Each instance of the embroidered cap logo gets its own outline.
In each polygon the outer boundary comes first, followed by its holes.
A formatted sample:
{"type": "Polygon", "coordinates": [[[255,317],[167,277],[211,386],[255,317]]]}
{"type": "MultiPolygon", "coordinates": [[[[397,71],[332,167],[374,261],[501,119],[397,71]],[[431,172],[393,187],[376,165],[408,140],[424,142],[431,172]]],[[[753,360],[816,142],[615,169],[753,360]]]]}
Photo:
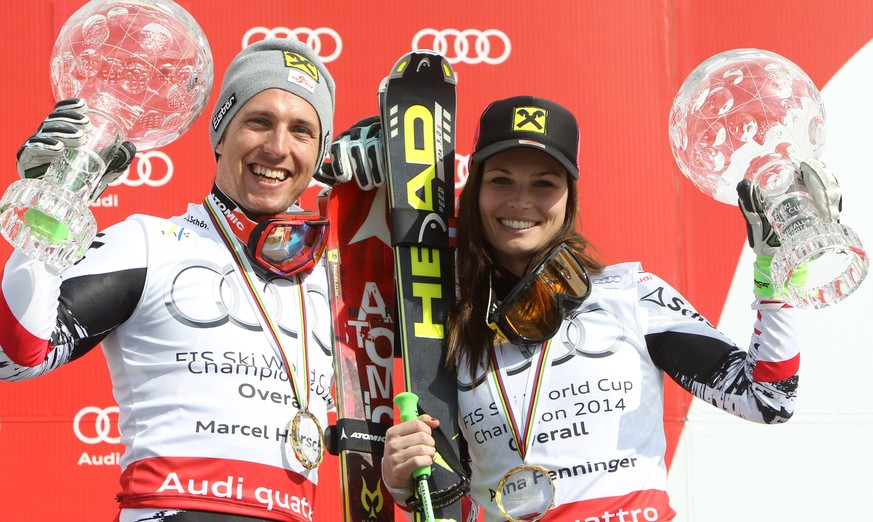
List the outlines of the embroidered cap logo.
{"type": "Polygon", "coordinates": [[[318,83],[319,80],[319,73],[317,67],[312,62],[302,55],[288,51],[283,51],[284,58],[286,67],[290,67],[295,68],[305,73],[318,83]]]}
{"type": "Polygon", "coordinates": [[[535,132],[545,134],[546,132],[546,123],[548,114],[546,110],[538,107],[516,107],[514,110],[513,125],[513,131],[535,132]]]}

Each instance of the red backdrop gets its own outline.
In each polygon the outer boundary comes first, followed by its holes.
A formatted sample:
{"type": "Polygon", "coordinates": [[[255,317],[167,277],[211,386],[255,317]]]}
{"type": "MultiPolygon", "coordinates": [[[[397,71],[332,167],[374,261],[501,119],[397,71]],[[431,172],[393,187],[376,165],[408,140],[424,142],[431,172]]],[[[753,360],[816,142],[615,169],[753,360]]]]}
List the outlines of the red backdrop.
{"type": "MultiPolygon", "coordinates": [[[[667,117],[672,99],[685,76],[705,58],[733,47],[757,47],[777,52],[799,64],[820,87],[859,49],[873,37],[873,3],[860,0],[830,0],[698,2],[691,0],[548,0],[534,4],[512,0],[444,1],[425,4],[381,0],[354,3],[329,0],[319,2],[186,0],[179,2],[197,19],[211,43],[216,74],[213,103],[226,65],[243,46],[268,34],[297,37],[318,46],[337,82],[337,130],[377,111],[376,91],[380,81],[399,56],[415,47],[435,48],[448,56],[458,74],[458,158],[462,163],[469,154],[477,115],[494,98],[529,93],[559,101],[573,110],[582,124],[580,179],[583,231],[609,262],[637,260],[675,285],[714,323],[718,320],[745,235],[737,209],[703,197],[677,170],[667,141],[667,117]],[[467,35],[463,40],[451,35],[455,29],[467,35]]],[[[3,520],[107,520],[115,514],[119,451],[111,390],[102,355],[97,350],[76,363],[36,381],[0,385],[0,515],[3,520]]],[[[3,105],[4,124],[0,127],[1,186],[16,180],[14,160],[17,147],[34,129],[53,103],[48,72],[52,44],[62,24],[84,2],[33,0],[7,3],[2,21],[3,105]]],[[[136,212],[175,216],[209,189],[214,169],[205,116],[177,141],[136,161],[126,181],[109,189],[94,211],[102,228],[136,212]]],[[[324,462],[318,521],[338,520],[336,459],[324,462]]],[[[691,399],[668,384],[666,416],[672,455],[691,399]]],[[[0,243],[0,260],[8,257],[10,246],[0,243]]]]}

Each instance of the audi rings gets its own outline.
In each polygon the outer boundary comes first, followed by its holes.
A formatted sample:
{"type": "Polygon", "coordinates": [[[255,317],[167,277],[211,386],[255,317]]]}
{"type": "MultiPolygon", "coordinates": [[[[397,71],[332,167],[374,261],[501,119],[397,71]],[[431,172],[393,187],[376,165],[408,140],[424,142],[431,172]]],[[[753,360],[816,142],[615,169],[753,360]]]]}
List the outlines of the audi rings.
{"type": "MultiPolygon", "coordinates": [[[[175,276],[168,278],[164,294],[165,305],[170,314],[179,322],[193,328],[214,328],[229,322],[241,328],[252,331],[260,331],[262,327],[254,311],[246,305],[245,291],[233,274],[234,270],[231,265],[220,266],[206,260],[190,260],[178,265],[175,276]],[[179,296],[186,296],[190,293],[177,290],[191,287],[210,288],[209,298],[185,299],[179,296]]],[[[272,317],[278,318],[277,326],[284,334],[297,338],[297,324],[285,323],[291,320],[289,314],[284,313],[283,304],[277,285],[268,284],[258,290],[263,292],[263,299],[272,317]]]]}
{"type": "Polygon", "coordinates": [[[455,29],[447,29],[439,30],[429,28],[420,30],[413,38],[412,45],[412,50],[430,49],[445,57],[448,62],[452,64],[460,63],[473,64],[486,63],[492,65],[503,63],[511,55],[511,41],[505,33],[496,29],[489,29],[482,31],[474,29],[459,30],[455,29]]]}
{"type": "Polygon", "coordinates": [[[333,28],[321,27],[317,28],[299,27],[293,29],[285,27],[266,28],[260,25],[249,29],[244,35],[242,41],[242,48],[246,48],[251,44],[267,38],[291,38],[303,42],[312,49],[324,63],[332,62],[340,56],[343,46],[342,40],[339,34],[333,28]],[[327,55],[321,54],[332,48],[334,50],[327,55]]]}
{"type": "MultiPolygon", "coordinates": [[[[246,291],[233,273],[235,269],[229,265],[220,266],[207,260],[192,259],[183,262],[174,269],[176,275],[168,277],[164,292],[164,304],[168,312],[180,323],[193,328],[201,329],[218,327],[228,323],[250,331],[261,331],[262,327],[254,310],[246,302],[246,291]],[[191,287],[212,289],[209,295],[191,297],[191,292],[184,290],[191,287]]],[[[285,304],[299,302],[293,299],[297,291],[287,281],[277,278],[259,288],[265,306],[281,332],[292,338],[297,338],[299,329],[296,318],[299,314],[286,312],[285,304]]],[[[332,355],[330,340],[321,326],[321,321],[329,321],[330,315],[329,298],[326,291],[317,285],[305,284],[306,296],[316,313],[307,316],[311,320],[310,330],[321,351],[328,356],[332,355]]]]}
{"type": "Polygon", "coordinates": [[[173,176],[174,168],[171,158],[163,152],[158,150],[147,150],[149,151],[139,152],[135,155],[134,164],[121,176],[109,185],[113,186],[123,185],[131,187],[136,187],[144,185],[151,187],[159,187],[167,184],[173,176]],[[153,160],[157,160],[165,165],[166,170],[161,177],[154,177],[157,170],[153,164],[153,160]],[[133,173],[136,177],[132,178],[133,173]]]}
{"type": "Polygon", "coordinates": [[[103,409],[93,406],[89,406],[79,410],[74,419],[73,424],[73,429],[76,436],[81,442],[88,444],[97,444],[102,442],[110,444],[120,444],[120,436],[113,436],[113,428],[117,431],[117,416],[119,412],[118,406],[111,406],[103,409]],[[91,415],[94,415],[93,426],[91,423],[91,415]],[[110,416],[115,416],[115,420],[111,419],[110,416]],[[83,432],[83,427],[88,428],[83,432]]]}

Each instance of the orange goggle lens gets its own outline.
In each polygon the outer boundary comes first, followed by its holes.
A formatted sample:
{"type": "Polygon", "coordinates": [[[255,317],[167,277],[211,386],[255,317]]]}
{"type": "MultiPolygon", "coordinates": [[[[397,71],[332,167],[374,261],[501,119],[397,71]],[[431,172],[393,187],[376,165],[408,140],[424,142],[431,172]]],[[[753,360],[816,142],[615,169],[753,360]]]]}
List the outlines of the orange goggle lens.
{"type": "Polygon", "coordinates": [[[489,308],[488,323],[491,328],[513,344],[538,344],[546,341],[556,334],[567,311],[579,306],[590,294],[590,284],[588,274],[581,262],[564,243],[553,249],[546,259],[525,276],[503,301],[494,306],[495,298],[492,291],[492,304],[489,308]]]}

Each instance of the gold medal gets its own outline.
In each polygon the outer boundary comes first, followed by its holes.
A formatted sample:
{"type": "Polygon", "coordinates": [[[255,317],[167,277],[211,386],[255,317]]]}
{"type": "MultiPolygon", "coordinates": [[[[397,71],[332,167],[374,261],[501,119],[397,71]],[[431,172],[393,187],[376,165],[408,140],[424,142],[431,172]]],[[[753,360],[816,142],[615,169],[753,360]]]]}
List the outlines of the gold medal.
{"type": "Polygon", "coordinates": [[[499,481],[495,497],[495,501],[502,516],[511,522],[532,522],[542,519],[554,505],[556,489],[552,478],[544,467],[536,465],[522,465],[514,468],[507,472],[499,481]]]}
{"type": "Polygon", "coordinates": [[[550,366],[549,349],[552,342],[547,340],[539,354],[539,360],[532,364],[528,374],[528,389],[525,396],[529,397],[526,418],[516,414],[513,402],[509,399],[514,396],[508,389],[508,383],[499,367],[496,350],[490,353],[493,370],[490,374],[494,378],[489,380],[506,416],[515,446],[522,464],[511,469],[499,480],[495,494],[495,502],[502,516],[511,522],[532,522],[540,520],[555,506],[556,486],[547,469],[540,465],[527,464],[527,455],[533,439],[536,421],[536,412],[542,384],[548,380],[547,376],[550,366]],[[526,421],[524,425],[519,424],[522,419],[526,421]]]}
{"type": "Polygon", "coordinates": [[[300,410],[291,421],[289,433],[291,446],[298,461],[306,468],[311,470],[317,468],[324,458],[324,445],[322,429],[316,417],[308,411],[300,410]]]}

